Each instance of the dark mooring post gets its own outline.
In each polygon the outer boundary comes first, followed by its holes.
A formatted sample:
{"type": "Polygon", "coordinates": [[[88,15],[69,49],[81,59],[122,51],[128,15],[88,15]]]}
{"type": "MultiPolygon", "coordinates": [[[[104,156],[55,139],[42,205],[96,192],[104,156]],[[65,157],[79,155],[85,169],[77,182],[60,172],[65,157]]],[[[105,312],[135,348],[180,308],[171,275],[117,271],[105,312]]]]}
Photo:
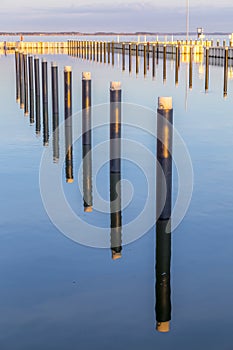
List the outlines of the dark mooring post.
{"type": "Polygon", "coordinates": [[[93,61],[95,61],[96,53],[96,43],[94,40],[93,45],[93,61]]]}
{"type": "Polygon", "coordinates": [[[193,65],[192,61],[193,57],[193,49],[190,45],[190,53],[189,68],[189,88],[191,91],[193,82],[192,76],[193,74],[193,68],[192,70],[193,65]]]}
{"type": "Polygon", "coordinates": [[[132,70],[132,45],[133,44],[129,43],[129,70],[130,74],[132,70]]]}
{"type": "Polygon", "coordinates": [[[96,59],[98,63],[99,61],[99,43],[97,40],[96,45],[96,58],[98,59],[96,59]]]}
{"type": "Polygon", "coordinates": [[[100,45],[100,61],[102,64],[103,52],[103,44],[101,40],[100,45]]]}
{"type": "Polygon", "coordinates": [[[138,44],[136,44],[136,74],[140,73],[139,72],[139,51],[138,44]]]}
{"type": "Polygon", "coordinates": [[[152,49],[152,75],[154,79],[155,76],[155,44],[153,44],[152,49]]]}
{"type": "Polygon", "coordinates": [[[168,97],[163,97],[158,100],[157,121],[157,158],[156,203],[157,216],[158,218],[156,225],[156,289],[155,287],[156,301],[155,309],[156,313],[156,329],[160,332],[169,332],[170,328],[171,312],[171,295],[170,276],[171,254],[171,219],[172,185],[172,150],[173,128],[172,130],[173,119],[172,98],[168,97]]]}
{"type": "Polygon", "coordinates": [[[146,76],[147,72],[147,46],[148,45],[144,44],[144,76],[146,76]]]}
{"type": "Polygon", "coordinates": [[[19,103],[20,101],[20,83],[19,66],[19,54],[18,50],[15,50],[15,69],[16,85],[16,102],[19,103]]]}
{"type": "Polygon", "coordinates": [[[225,98],[227,97],[228,81],[228,47],[225,47],[224,65],[224,90],[223,94],[225,98]]]}
{"type": "Polygon", "coordinates": [[[111,221],[111,243],[112,259],[115,260],[121,258],[122,244],[122,225],[121,202],[121,136],[121,83],[117,82],[111,82],[110,87],[110,199],[111,221]]]}
{"type": "Polygon", "coordinates": [[[107,43],[108,55],[108,64],[110,64],[110,56],[111,50],[111,46],[110,42],[107,43]]]}
{"type": "Polygon", "coordinates": [[[114,41],[112,41],[112,65],[114,65],[114,41]]]}
{"type": "Polygon", "coordinates": [[[64,103],[65,109],[64,107],[65,123],[65,143],[66,165],[66,182],[69,183],[73,183],[74,179],[73,178],[73,146],[72,125],[72,70],[70,66],[65,66],[64,71],[64,103]]]}
{"type": "Polygon", "coordinates": [[[163,81],[165,84],[166,80],[166,73],[167,75],[166,70],[166,45],[164,45],[163,50],[163,81]]]}
{"type": "Polygon", "coordinates": [[[36,57],[34,59],[34,67],[35,85],[35,107],[36,115],[35,113],[36,119],[36,134],[39,134],[41,129],[41,125],[40,110],[40,74],[39,63],[39,59],[40,58],[36,57]]]}
{"type": "Polygon", "coordinates": [[[177,44],[176,46],[176,54],[175,69],[175,85],[178,86],[179,76],[179,48],[177,44]]]}
{"type": "Polygon", "coordinates": [[[125,71],[125,43],[122,43],[122,70],[125,71]]]}
{"type": "Polygon", "coordinates": [[[149,72],[150,62],[150,42],[148,42],[147,45],[147,69],[149,72]]]}
{"type": "Polygon", "coordinates": [[[205,91],[207,92],[209,88],[209,49],[210,48],[206,47],[206,51],[205,66],[205,91]]]}
{"type": "Polygon", "coordinates": [[[106,42],[104,42],[104,63],[106,63],[106,42]]]}
{"type": "Polygon", "coordinates": [[[33,124],[34,122],[34,86],[33,69],[33,58],[34,57],[30,56],[28,58],[28,62],[29,80],[29,92],[30,110],[30,123],[33,124]]]}
{"type": "Polygon", "coordinates": [[[159,45],[157,41],[156,46],[156,63],[158,66],[159,62],[159,45]]]}
{"type": "Polygon", "coordinates": [[[52,97],[52,117],[53,137],[53,160],[56,164],[59,160],[59,105],[58,90],[58,69],[57,65],[54,61],[51,66],[51,77],[52,97]]]}
{"type": "Polygon", "coordinates": [[[84,212],[92,212],[93,201],[92,196],[92,142],[91,119],[91,72],[83,72],[82,75],[82,148],[83,154],[82,152],[83,160],[83,192],[84,212]]]}
{"type": "Polygon", "coordinates": [[[24,107],[24,96],[25,98],[24,91],[24,65],[23,54],[24,53],[20,52],[19,57],[19,69],[20,85],[20,108],[23,109],[24,107]]]}
{"type": "Polygon", "coordinates": [[[43,142],[44,146],[48,146],[49,140],[49,130],[48,111],[48,77],[47,66],[47,62],[44,58],[42,61],[42,94],[43,114],[43,142]]]}

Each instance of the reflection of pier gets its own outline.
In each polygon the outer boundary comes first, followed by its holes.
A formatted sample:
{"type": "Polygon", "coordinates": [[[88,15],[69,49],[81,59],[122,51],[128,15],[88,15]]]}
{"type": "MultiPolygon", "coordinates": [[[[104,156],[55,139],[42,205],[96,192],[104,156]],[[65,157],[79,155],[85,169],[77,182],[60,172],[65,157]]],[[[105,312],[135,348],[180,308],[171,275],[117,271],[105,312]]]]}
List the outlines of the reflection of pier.
{"type": "Polygon", "coordinates": [[[171,253],[171,213],[172,191],[172,129],[173,117],[172,102],[171,98],[159,98],[159,103],[157,121],[157,165],[156,200],[156,209],[158,219],[156,225],[156,306],[155,308],[156,312],[157,330],[160,332],[168,332],[170,328],[171,312],[171,298],[170,275],[171,253]]]}

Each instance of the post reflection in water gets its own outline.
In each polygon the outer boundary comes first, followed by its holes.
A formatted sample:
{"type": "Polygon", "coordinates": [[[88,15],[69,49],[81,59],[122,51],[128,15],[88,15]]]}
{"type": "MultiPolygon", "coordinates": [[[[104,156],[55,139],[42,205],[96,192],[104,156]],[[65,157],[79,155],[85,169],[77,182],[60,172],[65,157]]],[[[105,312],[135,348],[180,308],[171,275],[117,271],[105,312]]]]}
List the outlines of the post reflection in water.
{"type": "Polygon", "coordinates": [[[111,82],[110,87],[110,200],[111,222],[111,241],[112,259],[115,260],[121,258],[122,244],[122,224],[121,201],[121,135],[121,84],[118,82],[111,82]]]}
{"type": "Polygon", "coordinates": [[[83,72],[82,75],[82,146],[83,168],[83,192],[84,212],[92,212],[93,201],[92,196],[92,141],[91,118],[91,72],[83,72]]]}
{"type": "Polygon", "coordinates": [[[68,183],[72,183],[73,181],[73,148],[72,143],[73,145],[72,126],[72,71],[70,66],[65,66],[64,71],[64,92],[65,114],[65,143],[66,165],[66,182],[68,183]]]}
{"type": "Polygon", "coordinates": [[[157,167],[156,190],[156,207],[158,219],[156,225],[156,304],[155,308],[156,314],[156,319],[157,323],[156,328],[159,332],[169,332],[170,328],[171,312],[171,298],[170,275],[171,253],[171,211],[172,189],[172,155],[170,152],[172,148],[172,129],[170,125],[173,123],[173,119],[172,98],[159,98],[157,126],[157,167]]]}
{"type": "Polygon", "coordinates": [[[15,68],[16,84],[16,102],[20,102],[20,84],[19,67],[19,63],[20,65],[19,58],[19,53],[17,49],[15,52],[15,68]]]}

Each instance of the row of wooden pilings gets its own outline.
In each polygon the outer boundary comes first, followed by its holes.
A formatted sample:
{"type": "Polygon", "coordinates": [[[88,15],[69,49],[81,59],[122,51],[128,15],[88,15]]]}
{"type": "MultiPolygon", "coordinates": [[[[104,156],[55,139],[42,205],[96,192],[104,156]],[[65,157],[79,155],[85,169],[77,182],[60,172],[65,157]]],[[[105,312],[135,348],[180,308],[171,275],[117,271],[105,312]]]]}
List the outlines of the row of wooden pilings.
{"type": "MultiPolygon", "coordinates": [[[[143,60],[143,68],[144,76],[146,76],[150,68],[150,59],[151,57],[152,73],[152,77],[155,78],[156,72],[155,66],[159,64],[159,59],[162,55],[163,63],[163,82],[166,82],[167,76],[167,55],[173,54],[173,50],[168,52],[166,44],[163,47],[161,52],[161,46],[154,44],[152,46],[152,52],[150,52],[150,44],[144,44],[141,49],[138,43],[134,45],[129,43],[127,44],[128,54],[128,65],[129,73],[133,71],[132,56],[135,55],[135,68],[136,74],[138,74],[140,65],[139,62],[139,55],[142,54],[143,60]]],[[[82,42],[70,42],[68,46],[68,53],[71,55],[82,59],[91,60],[102,63],[115,65],[115,53],[116,51],[114,43],[82,42]]],[[[223,60],[224,71],[223,94],[225,98],[227,95],[228,77],[229,55],[229,48],[225,47],[223,51],[221,48],[221,57],[223,60]]],[[[204,51],[205,61],[205,91],[209,91],[209,68],[211,64],[211,58],[213,58],[213,50],[207,46],[204,51]]],[[[179,45],[174,46],[175,52],[175,85],[177,86],[179,82],[179,76],[181,49],[179,45]]],[[[193,64],[194,50],[193,46],[189,46],[189,76],[188,81],[189,89],[193,89],[193,64]]],[[[126,67],[126,44],[123,43],[121,48],[122,62],[122,70],[125,71],[126,67]]]]}
{"type": "MultiPolygon", "coordinates": [[[[156,195],[159,215],[156,225],[156,303],[155,307],[156,317],[156,327],[159,332],[168,332],[170,328],[171,310],[170,266],[171,262],[171,229],[170,225],[172,194],[172,129],[167,127],[167,123],[173,124],[172,98],[159,98],[157,114],[157,156],[158,160],[156,185],[157,191],[156,195]],[[161,211],[160,202],[164,196],[161,182],[165,177],[166,183],[166,201],[161,211]]],[[[110,150],[109,172],[110,180],[110,202],[111,228],[110,241],[113,261],[122,257],[122,221],[121,198],[121,133],[122,95],[121,82],[110,82],[110,119],[109,128],[110,150]]],[[[44,146],[48,145],[49,139],[48,87],[48,63],[43,59],[40,66],[39,59],[16,51],[15,55],[16,75],[16,98],[26,115],[30,114],[30,122],[34,124],[34,112],[36,116],[36,133],[40,133],[40,78],[42,81],[42,94],[44,141],[44,146]],[[28,94],[30,107],[28,109],[28,94]]],[[[83,203],[85,212],[91,212],[93,207],[92,188],[92,147],[91,108],[92,104],[91,74],[83,71],[82,78],[82,146],[83,168],[83,203]]],[[[66,179],[68,183],[73,183],[73,155],[72,76],[72,69],[67,65],[64,69],[64,113],[65,133],[66,179]]],[[[58,66],[52,62],[51,69],[52,109],[53,141],[53,156],[56,163],[59,159],[59,95],[58,66]]]]}

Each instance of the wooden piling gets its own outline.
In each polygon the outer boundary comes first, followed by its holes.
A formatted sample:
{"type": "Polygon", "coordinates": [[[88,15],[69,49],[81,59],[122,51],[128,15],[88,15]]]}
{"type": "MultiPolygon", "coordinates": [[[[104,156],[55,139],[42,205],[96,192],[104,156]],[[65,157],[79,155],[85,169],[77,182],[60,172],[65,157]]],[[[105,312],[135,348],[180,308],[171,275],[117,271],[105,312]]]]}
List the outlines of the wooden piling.
{"type": "Polygon", "coordinates": [[[139,56],[138,58],[139,54],[138,56],[139,53],[138,44],[136,44],[136,74],[140,73],[139,72],[139,56]]]}
{"type": "Polygon", "coordinates": [[[19,64],[19,54],[18,50],[15,50],[15,69],[16,85],[16,102],[19,103],[20,101],[20,81],[19,66],[20,62],[19,64]]]}
{"type": "Polygon", "coordinates": [[[24,109],[24,100],[25,96],[24,91],[24,65],[23,54],[24,53],[20,52],[19,57],[19,69],[20,85],[20,108],[23,109],[24,109]]]}
{"type": "Polygon", "coordinates": [[[206,47],[206,51],[205,66],[205,91],[207,92],[209,88],[209,49],[210,48],[206,47]]]}
{"type": "Polygon", "coordinates": [[[51,68],[51,85],[52,95],[52,117],[53,137],[53,160],[56,164],[59,160],[59,96],[58,71],[58,67],[56,63],[52,61],[51,68]]]}
{"type": "Polygon", "coordinates": [[[73,147],[72,124],[72,70],[70,66],[65,66],[64,71],[64,105],[65,127],[65,143],[66,165],[66,182],[69,183],[73,183],[74,179],[73,178],[73,147]]]}
{"type": "Polygon", "coordinates": [[[48,146],[49,140],[49,133],[48,106],[48,77],[47,66],[47,62],[44,58],[41,63],[42,67],[42,96],[43,116],[43,142],[44,146],[48,146]]]}
{"type": "Polygon", "coordinates": [[[30,116],[30,124],[33,124],[34,122],[34,86],[33,69],[33,58],[34,57],[30,56],[28,58],[28,62],[29,80],[29,92],[30,110],[29,114],[30,116]]]}
{"type": "Polygon", "coordinates": [[[179,48],[177,44],[176,46],[176,55],[175,70],[175,85],[178,86],[179,76],[179,48]]]}
{"type": "Polygon", "coordinates": [[[147,72],[147,46],[148,45],[144,44],[144,51],[143,49],[144,57],[144,76],[146,76],[147,72]]]}
{"type": "Polygon", "coordinates": [[[163,50],[163,81],[165,84],[166,80],[166,73],[167,75],[166,70],[166,45],[164,45],[163,50]]]}
{"type": "Polygon", "coordinates": [[[112,259],[115,260],[121,258],[122,254],[122,225],[121,202],[121,136],[121,84],[118,82],[111,82],[110,87],[110,200],[111,222],[111,243],[112,259]]]}
{"type": "Polygon", "coordinates": [[[224,64],[224,86],[223,93],[225,99],[227,97],[228,81],[228,47],[225,47],[224,64]]]}
{"type": "Polygon", "coordinates": [[[129,73],[131,73],[132,69],[132,45],[133,44],[129,43],[129,73]]]}
{"type": "Polygon", "coordinates": [[[125,71],[125,43],[122,43],[122,70],[125,71]]]}
{"type": "Polygon", "coordinates": [[[192,80],[193,72],[193,49],[191,45],[190,48],[190,53],[189,68],[189,87],[190,91],[192,89],[193,79],[192,80]]]}
{"type": "Polygon", "coordinates": [[[155,307],[157,324],[156,325],[157,331],[164,333],[170,331],[171,311],[171,297],[170,276],[171,254],[171,225],[170,221],[171,215],[172,191],[172,147],[173,131],[172,129],[173,119],[172,98],[168,97],[162,97],[158,99],[157,122],[157,159],[156,192],[156,209],[158,219],[156,225],[156,303],[155,307]],[[165,204],[164,201],[164,194],[165,196],[165,204]]]}
{"type": "Polygon", "coordinates": [[[112,65],[114,65],[114,41],[112,41],[112,65]]]}
{"type": "Polygon", "coordinates": [[[41,129],[41,125],[40,108],[40,74],[39,63],[39,59],[40,58],[36,57],[34,59],[34,67],[35,85],[35,108],[36,114],[35,112],[36,120],[36,134],[39,134],[41,129]]]}

